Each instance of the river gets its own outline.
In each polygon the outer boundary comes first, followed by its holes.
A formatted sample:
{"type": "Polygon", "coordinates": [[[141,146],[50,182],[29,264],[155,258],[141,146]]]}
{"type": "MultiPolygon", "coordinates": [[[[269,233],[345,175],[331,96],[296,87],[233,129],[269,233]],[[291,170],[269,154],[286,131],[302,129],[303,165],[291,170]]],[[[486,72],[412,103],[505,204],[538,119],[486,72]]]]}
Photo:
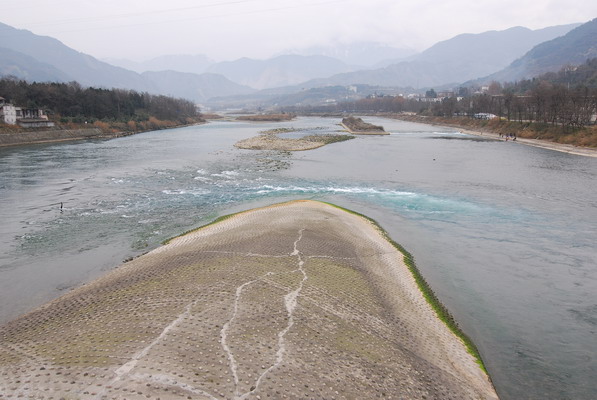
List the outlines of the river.
{"type": "Polygon", "coordinates": [[[307,130],[295,134],[336,132],[339,118],[300,118],[292,122],[264,123],[218,121],[203,125],[140,134],[124,138],[0,149],[0,322],[6,322],[116,267],[124,260],[155,248],[165,239],[204,224],[221,215],[286,200],[308,198],[336,203],[374,218],[416,258],[420,271],[479,348],[501,399],[589,399],[597,393],[597,207],[597,159],[466,135],[452,129],[385,119],[364,118],[368,122],[384,126],[391,136],[365,136],[301,153],[241,150],[232,145],[265,129],[290,126],[307,130]]]}

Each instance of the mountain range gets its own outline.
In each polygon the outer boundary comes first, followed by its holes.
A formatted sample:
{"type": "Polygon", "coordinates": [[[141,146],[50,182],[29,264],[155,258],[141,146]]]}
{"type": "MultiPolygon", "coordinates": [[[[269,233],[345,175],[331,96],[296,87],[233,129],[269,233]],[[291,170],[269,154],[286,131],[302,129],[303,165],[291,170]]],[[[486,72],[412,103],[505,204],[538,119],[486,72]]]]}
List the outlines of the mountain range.
{"type": "Polygon", "coordinates": [[[354,69],[365,69],[378,68],[398,62],[416,54],[415,50],[409,48],[395,47],[373,42],[357,42],[346,44],[337,44],[325,46],[318,46],[302,49],[296,49],[287,51],[288,54],[306,55],[321,55],[337,59],[348,65],[358,67],[354,69]]]}
{"type": "MultiPolygon", "coordinates": [[[[572,63],[580,64],[588,58],[597,56],[597,18],[583,25],[577,24],[557,26],[536,30],[519,27],[476,34],[463,34],[437,44],[417,55],[406,49],[393,49],[369,43],[371,59],[360,60],[359,65],[369,65],[369,70],[344,61],[356,62],[355,55],[366,57],[367,49],[358,47],[333,50],[329,48],[320,51],[330,54],[343,55],[343,60],[325,55],[294,54],[282,55],[265,60],[242,59],[216,63],[203,55],[162,56],[140,64],[118,59],[119,66],[115,66],[70,48],[53,38],[41,36],[0,23],[0,76],[10,75],[31,81],[79,82],[83,86],[123,88],[190,99],[200,103],[216,97],[237,96],[251,98],[277,98],[294,93],[293,98],[303,99],[310,89],[335,86],[391,87],[440,88],[484,77],[488,80],[510,80],[559,69],[563,65],[572,63]],[[380,68],[374,67],[389,64],[380,68]]],[[[320,98],[326,93],[341,93],[343,90],[318,90],[320,98]]]]}
{"type": "Polygon", "coordinates": [[[125,59],[102,59],[106,63],[140,73],[148,71],[158,71],[171,70],[180,72],[184,72],[200,74],[206,71],[215,62],[203,54],[193,55],[175,54],[177,55],[165,55],[157,57],[144,61],[139,62],[125,59]]]}
{"type": "Polygon", "coordinates": [[[576,65],[583,64],[587,59],[597,58],[597,18],[575,28],[565,35],[539,44],[534,47],[521,57],[515,60],[507,67],[484,78],[477,80],[480,82],[503,81],[515,81],[540,75],[547,72],[555,72],[567,65],[576,65]]]}
{"type": "MultiPolygon", "coordinates": [[[[159,68],[198,73],[208,72],[220,74],[232,81],[259,90],[300,84],[301,88],[311,88],[329,85],[343,85],[364,84],[378,86],[412,87],[420,88],[459,83],[491,74],[504,68],[538,44],[565,34],[581,24],[571,24],[535,30],[521,27],[515,27],[501,31],[490,31],[478,34],[462,34],[448,40],[440,42],[417,55],[406,49],[398,49],[373,43],[362,43],[352,46],[340,45],[336,48],[324,47],[305,49],[302,54],[283,55],[264,60],[245,58],[211,64],[205,55],[183,57],[179,56],[162,57],[135,65],[139,72],[141,67],[154,72],[159,68]],[[326,55],[313,55],[318,51],[326,55]]],[[[121,61],[120,66],[131,65],[131,62],[121,61]]]]}
{"type": "Polygon", "coordinates": [[[538,44],[565,34],[581,24],[572,24],[533,30],[522,27],[515,27],[501,31],[490,31],[478,34],[462,34],[448,40],[440,42],[407,60],[378,69],[364,70],[336,75],[323,79],[319,79],[305,83],[304,87],[315,87],[325,85],[367,84],[372,85],[422,88],[455,84],[491,74],[504,68],[538,44]]]}
{"type": "Polygon", "coordinates": [[[222,76],[215,77],[211,74],[204,76],[199,75],[190,77],[187,73],[172,71],[164,71],[148,74],[140,74],[130,70],[112,65],[70,48],[54,38],[36,35],[26,30],[19,30],[4,24],[0,23],[0,75],[9,75],[32,81],[48,81],[65,82],[76,81],[83,86],[129,89],[156,94],[163,94],[190,99],[201,103],[214,96],[244,94],[255,90],[230,81],[222,76]]]}
{"type": "Polygon", "coordinates": [[[300,55],[282,55],[266,60],[258,60],[243,58],[235,61],[218,63],[209,67],[207,71],[220,74],[235,82],[258,89],[263,89],[295,85],[316,78],[324,76],[330,76],[340,73],[355,70],[336,58],[319,55],[304,56],[300,55]]]}

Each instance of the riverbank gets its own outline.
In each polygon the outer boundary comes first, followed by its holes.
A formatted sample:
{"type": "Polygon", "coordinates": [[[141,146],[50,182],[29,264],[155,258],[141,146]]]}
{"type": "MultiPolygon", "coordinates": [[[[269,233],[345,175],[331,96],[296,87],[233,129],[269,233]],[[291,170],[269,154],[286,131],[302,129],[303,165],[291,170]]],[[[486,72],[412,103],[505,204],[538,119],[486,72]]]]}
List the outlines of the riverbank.
{"type": "Polygon", "coordinates": [[[112,138],[127,135],[125,134],[107,134],[98,128],[92,128],[90,129],[77,129],[55,130],[44,130],[28,131],[4,133],[0,133],[0,147],[17,146],[35,144],[59,142],[91,139],[112,138]]]}
{"type": "Polygon", "coordinates": [[[280,114],[260,114],[246,115],[236,116],[236,120],[242,121],[261,122],[275,122],[290,121],[296,118],[296,114],[289,114],[284,113],[280,114]]]}
{"type": "Polygon", "coordinates": [[[459,120],[416,115],[394,114],[390,115],[383,115],[384,117],[438,126],[450,127],[459,129],[461,132],[473,135],[486,137],[498,140],[506,140],[505,135],[512,133],[516,134],[516,142],[523,144],[547,149],[572,154],[593,157],[597,157],[597,148],[573,145],[574,144],[559,143],[552,141],[532,138],[527,136],[539,135],[530,129],[524,132],[511,130],[512,122],[507,125],[501,124],[497,121],[492,124],[488,121],[472,120],[470,118],[465,120],[459,119],[459,120]]]}
{"type": "Polygon", "coordinates": [[[163,128],[135,131],[115,131],[117,132],[108,131],[98,128],[68,129],[36,130],[32,131],[0,132],[0,147],[25,146],[33,144],[54,143],[82,140],[101,139],[113,139],[150,131],[157,130],[179,128],[186,126],[203,124],[206,122],[197,122],[199,123],[177,125],[163,128]]]}
{"type": "Polygon", "coordinates": [[[180,237],[94,281],[0,328],[0,387],[6,388],[5,396],[43,398],[69,396],[80,398],[121,397],[128,393],[164,399],[186,397],[206,399],[277,397],[353,398],[356,392],[360,398],[393,397],[459,399],[497,399],[492,384],[462,343],[437,316],[423,296],[401,254],[369,220],[324,203],[308,201],[295,201],[236,214],[180,237]]]}

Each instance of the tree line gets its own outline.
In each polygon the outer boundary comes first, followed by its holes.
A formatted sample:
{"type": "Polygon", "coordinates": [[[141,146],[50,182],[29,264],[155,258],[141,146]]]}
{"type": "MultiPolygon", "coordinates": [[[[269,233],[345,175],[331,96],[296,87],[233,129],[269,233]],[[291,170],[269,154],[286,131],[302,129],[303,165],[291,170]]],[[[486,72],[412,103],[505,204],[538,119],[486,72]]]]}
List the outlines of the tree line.
{"type": "Polygon", "coordinates": [[[452,97],[438,98],[434,89],[428,90],[425,98],[410,98],[388,96],[372,97],[349,102],[341,102],[331,105],[313,106],[293,111],[322,112],[378,112],[387,113],[414,112],[419,114],[448,117],[457,116],[468,116],[472,118],[481,114],[491,114],[504,119],[529,123],[535,122],[562,126],[566,128],[580,128],[595,123],[593,119],[597,109],[597,59],[592,59],[579,66],[568,66],[557,72],[546,73],[535,78],[502,84],[493,81],[482,94],[479,87],[460,87],[452,97]]]}
{"type": "Polygon", "coordinates": [[[92,122],[96,120],[121,122],[134,121],[146,121],[152,117],[161,120],[175,121],[181,123],[190,118],[200,117],[199,111],[194,103],[188,100],[137,92],[132,90],[95,88],[91,87],[84,88],[76,82],[64,83],[32,83],[8,77],[0,79],[0,95],[17,106],[29,108],[41,108],[58,122],[92,122]]]}

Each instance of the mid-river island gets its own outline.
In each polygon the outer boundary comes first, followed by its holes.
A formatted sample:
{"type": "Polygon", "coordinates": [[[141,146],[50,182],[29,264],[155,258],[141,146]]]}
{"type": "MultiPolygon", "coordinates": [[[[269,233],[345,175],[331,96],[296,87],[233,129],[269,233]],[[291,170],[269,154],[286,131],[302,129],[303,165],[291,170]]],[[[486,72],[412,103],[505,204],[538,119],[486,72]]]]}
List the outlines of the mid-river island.
{"type": "Polygon", "coordinates": [[[489,379],[459,337],[444,324],[422,294],[401,253],[370,220],[327,204],[310,201],[295,201],[239,213],[175,239],[162,246],[0,328],[0,387],[6,397],[99,399],[106,398],[192,398],[196,399],[295,398],[321,398],[498,399],[489,379]]]}

